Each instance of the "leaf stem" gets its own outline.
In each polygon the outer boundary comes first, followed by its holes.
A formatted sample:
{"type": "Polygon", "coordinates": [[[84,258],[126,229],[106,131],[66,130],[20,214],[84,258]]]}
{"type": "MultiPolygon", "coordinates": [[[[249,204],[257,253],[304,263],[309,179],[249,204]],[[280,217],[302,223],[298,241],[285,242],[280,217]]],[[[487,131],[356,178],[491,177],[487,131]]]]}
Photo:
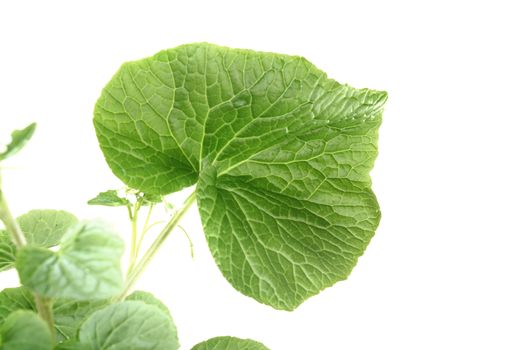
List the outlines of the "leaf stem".
{"type": "Polygon", "coordinates": [[[119,300],[123,300],[127,296],[149,264],[157,252],[169,235],[178,224],[181,219],[195,201],[196,199],[196,194],[194,191],[185,201],[183,205],[172,217],[156,238],[152,244],[144,254],[140,261],[136,264],[134,268],[128,276],[123,293],[120,295],[119,300]]]}
{"type": "MultiPolygon", "coordinates": [[[[19,249],[26,245],[27,241],[17,222],[14,218],[9,208],[1,187],[1,178],[0,180],[0,221],[4,222],[7,232],[10,234],[15,245],[19,249]]],[[[39,315],[47,324],[50,331],[53,344],[56,342],[56,332],[54,324],[52,305],[52,301],[49,299],[45,299],[35,293],[34,294],[35,303],[39,315]]]]}

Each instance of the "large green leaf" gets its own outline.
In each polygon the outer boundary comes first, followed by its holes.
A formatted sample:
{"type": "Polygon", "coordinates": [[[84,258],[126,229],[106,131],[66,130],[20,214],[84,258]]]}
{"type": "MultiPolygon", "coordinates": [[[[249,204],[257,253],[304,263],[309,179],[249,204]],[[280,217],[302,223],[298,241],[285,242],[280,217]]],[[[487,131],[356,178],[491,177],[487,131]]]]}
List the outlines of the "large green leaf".
{"type": "Polygon", "coordinates": [[[12,138],[10,143],[6,145],[5,151],[0,152],[0,161],[8,158],[14,155],[20,151],[32,137],[36,128],[36,123],[33,123],[21,130],[16,130],[12,132],[11,137],[12,138]]]}
{"type": "Polygon", "coordinates": [[[139,301],[125,301],[107,307],[94,313],[84,322],[79,331],[79,343],[87,349],[94,350],[175,350],[179,348],[179,344],[176,329],[168,315],[167,315],[156,306],[139,301]]]}
{"type": "Polygon", "coordinates": [[[51,350],[52,348],[51,334],[46,324],[36,313],[29,311],[16,311],[8,316],[4,322],[0,327],[0,350],[51,350]]]}
{"type": "Polygon", "coordinates": [[[377,134],[381,121],[382,109],[387,97],[385,92],[355,88],[337,83],[304,58],[220,47],[209,44],[191,44],[160,52],[152,57],[124,64],[104,89],[95,109],[94,123],[101,148],[112,171],[128,185],[148,193],[167,194],[197,183],[197,197],[202,221],[210,249],[221,271],[231,284],[241,292],[276,308],[291,310],[319,291],[347,277],[370,241],[380,220],[379,206],[371,189],[370,172],[377,154],[377,134]]]}
{"type": "Polygon", "coordinates": [[[124,250],[124,244],[120,237],[106,226],[96,222],[83,222],[70,229],[61,240],[59,251],[55,252],[43,248],[27,246],[21,249],[17,255],[16,267],[22,284],[44,297],[84,300],[103,299],[111,297],[121,292],[123,283],[120,265],[120,260],[124,250]]]}
{"type": "Polygon", "coordinates": [[[200,343],[194,346],[191,350],[269,350],[267,347],[260,343],[249,339],[242,339],[231,337],[216,337],[200,343]]]}
{"type": "MultiPolygon", "coordinates": [[[[92,313],[108,304],[107,300],[81,301],[76,301],[59,299],[54,301],[53,306],[53,312],[57,336],[57,340],[61,341],[75,337],[80,324],[92,313]]],[[[17,288],[8,288],[0,292],[0,324],[4,322],[7,317],[14,311],[21,310],[37,311],[33,296],[27,288],[23,287],[17,288]]]]}
{"type": "MultiPolygon", "coordinates": [[[[61,210],[32,210],[16,219],[27,240],[29,245],[47,248],[55,246],[59,243],[61,239],[68,229],[77,223],[78,219],[72,214],[61,210]]],[[[11,237],[4,231],[0,231],[0,272],[14,267],[17,248],[12,241],[11,237]]]]}

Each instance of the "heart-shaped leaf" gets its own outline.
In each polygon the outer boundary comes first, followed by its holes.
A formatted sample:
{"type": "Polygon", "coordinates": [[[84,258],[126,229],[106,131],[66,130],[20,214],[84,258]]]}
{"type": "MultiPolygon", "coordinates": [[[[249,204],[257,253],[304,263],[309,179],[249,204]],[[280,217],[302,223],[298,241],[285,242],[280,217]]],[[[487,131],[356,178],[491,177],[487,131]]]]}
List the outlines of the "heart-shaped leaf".
{"type": "Polygon", "coordinates": [[[177,350],[179,346],[176,329],[171,319],[159,307],[139,301],[125,301],[107,307],[94,313],[84,322],[79,331],[78,338],[80,344],[84,349],[97,350],[177,350]]]}
{"type": "Polygon", "coordinates": [[[104,89],[95,109],[94,123],[101,148],[112,171],[129,186],[147,193],[167,194],[197,183],[198,204],[209,247],[222,273],[234,287],[243,293],[276,308],[291,310],[319,291],[347,277],[370,241],[380,220],[379,206],[371,189],[370,172],[377,154],[377,134],[386,97],[385,92],[354,88],[337,83],[302,57],[227,48],[208,44],[191,44],[160,52],[152,57],[124,64],[104,89]]]}
{"type": "MultiPolygon", "coordinates": [[[[16,219],[27,240],[28,244],[34,246],[48,248],[58,245],[61,239],[68,229],[77,223],[78,219],[72,214],[61,210],[32,210],[16,219]]],[[[17,249],[10,236],[4,231],[0,231],[0,272],[14,267],[16,253],[17,249]]]]}
{"type": "Polygon", "coordinates": [[[109,298],[121,292],[123,283],[120,265],[120,260],[124,250],[124,244],[119,236],[102,224],[94,222],[83,222],[72,227],[63,237],[60,244],[60,249],[56,252],[43,248],[28,246],[21,249],[17,254],[16,265],[22,284],[44,297],[69,299],[74,300],[88,300],[109,298]]]}
{"type": "Polygon", "coordinates": [[[29,311],[16,311],[8,316],[0,327],[0,349],[5,350],[51,350],[52,348],[51,334],[46,324],[36,313],[29,311]]]}
{"type": "Polygon", "coordinates": [[[216,337],[200,343],[194,346],[191,350],[269,350],[267,347],[260,343],[253,340],[247,339],[241,339],[233,337],[216,337]]]}

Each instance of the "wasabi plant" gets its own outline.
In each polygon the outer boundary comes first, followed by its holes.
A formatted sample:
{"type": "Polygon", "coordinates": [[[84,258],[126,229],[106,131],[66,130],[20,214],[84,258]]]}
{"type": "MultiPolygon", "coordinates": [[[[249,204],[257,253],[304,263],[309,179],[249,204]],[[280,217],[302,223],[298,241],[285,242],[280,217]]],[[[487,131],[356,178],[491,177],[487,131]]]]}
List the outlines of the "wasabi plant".
{"type": "MultiPolygon", "coordinates": [[[[167,307],[150,293],[134,290],[134,286],[164,242],[195,202],[198,206],[208,246],[221,272],[233,287],[247,296],[276,309],[293,310],[310,297],[339,281],[346,279],[371,240],[380,220],[379,206],[371,188],[370,172],[377,154],[377,140],[383,106],[387,98],[386,92],[354,88],[337,83],[305,59],[300,57],[222,47],[200,42],[162,51],[151,57],[124,64],[103,90],[94,110],[94,124],[100,147],[111,170],[127,186],[124,191],[108,190],[89,200],[87,204],[126,208],[131,228],[128,266],[124,274],[120,262],[125,249],[122,239],[106,223],[81,221],[68,212],[55,210],[33,210],[15,219],[10,211],[0,183],[0,219],[6,227],[0,231],[0,271],[16,267],[22,286],[3,290],[0,294],[0,349],[161,350],[179,349],[179,341],[174,321],[167,307]],[[193,189],[180,208],[171,207],[164,196],[187,188],[193,189]],[[163,228],[151,222],[152,214],[161,205],[169,212],[163,228]],[[150,246],[144,246],[146,234],[155,236],[150,246]]],[[[193,350],[265,350],[266,346],[252,340],[219,336],[194,346],[193,350]]],[[[13,132],[11,142],[0,155],[2,161],[18,152],[36,130],[33,124],[23,130],[13,132]]]]}

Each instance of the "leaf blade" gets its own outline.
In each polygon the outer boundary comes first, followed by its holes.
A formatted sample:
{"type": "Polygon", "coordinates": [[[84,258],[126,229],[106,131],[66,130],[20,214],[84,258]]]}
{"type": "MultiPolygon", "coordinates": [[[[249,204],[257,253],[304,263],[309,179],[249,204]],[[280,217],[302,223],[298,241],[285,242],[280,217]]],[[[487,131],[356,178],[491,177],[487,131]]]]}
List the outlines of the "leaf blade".
{"type": "Polygon", "coordinates": [[[88,348],[103,350],[125,350],[129,349],[142,350],[177,350],[179,346],[176,330],[170,318],[156,306],[139,301],[124,301],[107,307],[94,313],[84,322],[79,331],[79,342],[88,348]]]}
{"type": "Polygon", "coordinates": [[[51,350],[52,347],[51,334],[44,321],[38,317],[36,313],[28,311],[16,311],[8,316],[0,328],[0,348],[5,349],[30,350],[51,350]]]}
{"type": "Polygon", "coordinates": [[[0,153],[0,161],[2,161],[13,156],[21,150],[27,143],[33,135],[36,128],[36,123],[32,123],[23,129],[13,131],[11,135],[12,140],[6,147],[5,151],[0,153]]]}
{"type": "Polygon", "coordinates": [[[22,284],[44,297],[82,300],[103,299],[112,297],[120,292],[123,284],[120,266],[120,259],[124,250],[123,242],[118,235],[100,224],[87,222],[88,223],[80,223],[67,232],[62,239],[59,251],[55,252],[42,248],[28,246],[19,250],[17,257],[16,266],[22,284]]]}
{"type": "Polygon", "coordinates": [[[161,52],[147,59],[124,64],[104,90],[95,109],[94,123],[102,150],[110,167],[117,176],[130,186],[149,193],[167,194],[196,183],[198,205],[209,247],[222,273],[237,290],[275,308],[292,310],[309,297],[347,277],[366,248],[380,220],[379,206],[371,188],[370,171],[377,155],[377,134],[387,96],[386,92],[355,88],[337,83],[305,59],[300,57],[226,48],[203,43],[185,45],[161,52]]]}

